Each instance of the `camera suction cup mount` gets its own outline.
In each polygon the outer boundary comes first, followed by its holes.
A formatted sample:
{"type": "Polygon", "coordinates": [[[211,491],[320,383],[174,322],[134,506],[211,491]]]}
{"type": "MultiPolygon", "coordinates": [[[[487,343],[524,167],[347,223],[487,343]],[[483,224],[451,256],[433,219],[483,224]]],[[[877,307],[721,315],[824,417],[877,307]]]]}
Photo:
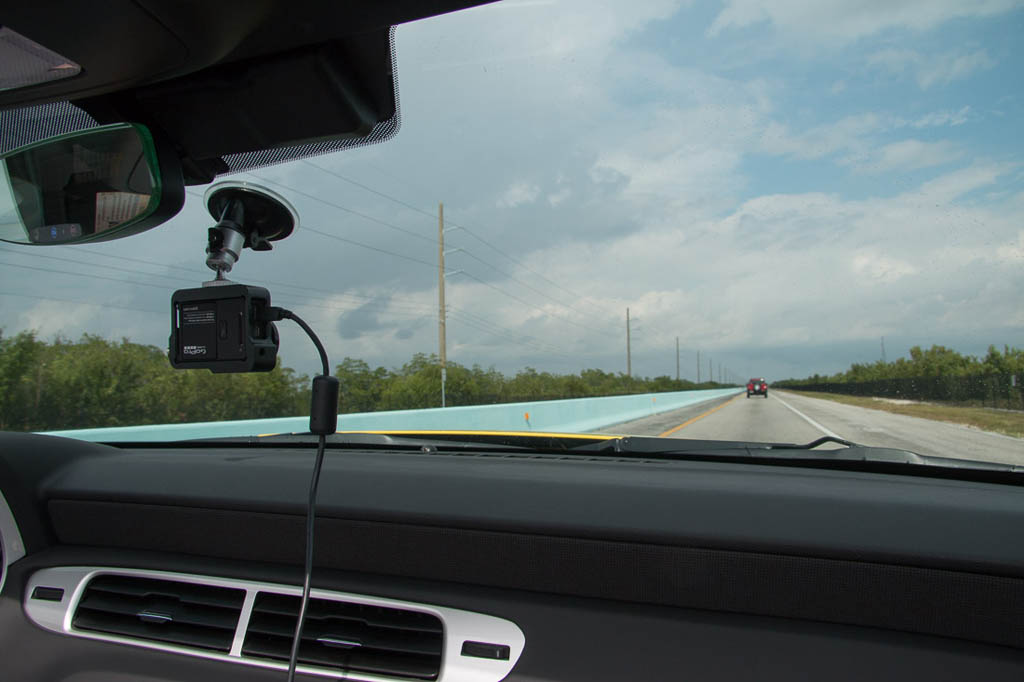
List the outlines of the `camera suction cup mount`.
{"type": "Polygon", "coordinates": [[[224,275],[229,272],[240,257],[242,249],[247,247],[257,251],[271,250],[272,242],[286,238],[299,226],[298,214],[288,201],[273,191],[251,183],[235,181],[227,181],[211,186],[204,196],[207,208],[217,224],[209,229],[206,265],[217,273],[215,283],[226,282],[224,275]]]}

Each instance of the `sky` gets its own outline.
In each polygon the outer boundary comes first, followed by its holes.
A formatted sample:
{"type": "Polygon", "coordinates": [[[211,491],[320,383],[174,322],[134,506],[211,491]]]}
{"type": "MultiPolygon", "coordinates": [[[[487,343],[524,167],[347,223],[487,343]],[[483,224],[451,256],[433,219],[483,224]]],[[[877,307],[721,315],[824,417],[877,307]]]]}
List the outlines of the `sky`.
{"type": "MultiPolygon", "coordinates": [[[[445,202],[449,360],[513,372],[528,366],[551,372],[626,371],[626,308],[630,310],[632,372],[641,376],[676,375],[676,337],[682,378],[707,378],[709,360],[715,376],[786,378],[841,371],[854,362],[872,362],[900,357],[913,345],[942,344],[968,354],[983,354],[990,344],[1024,347],[1024,93],[1024,3],[1008,0],[956,0],[621,2],[523,0],[490,5],[397,27],[396,38],[401,130],[388,142],[220,178],[258,183],[285,196],[300,214],[301,226],[271,252],[245,252],[230,276],[234,281],[268,285],[276,304],[294,309],[318,330],[334,363],[347,356],[392,368],[438,348],[437,204],[445,202]]],[[[202,205],[206,187],[192,187],[180,216],[144,234],[109,244],[41,249],[0,244],[0,329],[76,338],[84,332],[166,346],[171,292],[209,280],[203,249],[211,220],[202,205]]],[[[298,329],[281,322],[283,363],[309,373],[317,368],[315,351],[298,329]]]]}

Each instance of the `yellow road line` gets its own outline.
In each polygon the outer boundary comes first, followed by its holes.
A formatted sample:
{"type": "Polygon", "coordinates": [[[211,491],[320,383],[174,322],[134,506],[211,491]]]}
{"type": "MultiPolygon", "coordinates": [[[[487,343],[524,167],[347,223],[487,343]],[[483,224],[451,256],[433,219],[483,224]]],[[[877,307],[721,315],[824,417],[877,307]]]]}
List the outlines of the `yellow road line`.
{"type": "Polygon", "coordinates": [[[666,437],[692,424],[725,407],[738,399],[739,394],[728,401],[719,405],[700,414],[679,425],[672,428],[658,435],[658,437],[666,437]]]}

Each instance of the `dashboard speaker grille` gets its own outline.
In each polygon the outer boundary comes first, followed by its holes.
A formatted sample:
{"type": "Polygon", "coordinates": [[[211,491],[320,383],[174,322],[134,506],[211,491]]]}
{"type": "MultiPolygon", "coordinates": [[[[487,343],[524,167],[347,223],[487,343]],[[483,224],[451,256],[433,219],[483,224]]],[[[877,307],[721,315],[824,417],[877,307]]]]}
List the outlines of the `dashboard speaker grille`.
{"type": "Polygon", "coordinates": [[[243,589],[197,584],[181,581],[119,575],[99,575],[89,581],[74,613],[71,626],[76,629],[228,653],[230,649],[241,613],[245,594],[243,589]]]}
{"type": "MultiPolygon", "coordinates": [[[[440,671],[443,649],[444,628],[440,619],[432,614],[402,609],[323,599],[310,599],[299,652],[299,663],[339,670],[418,680],[437,680],[440,671]]],[[[288,661],[300,603],[300,597],[264,592],[260,592],[255,599],[242,650],[242,656],[288,661]]]]}

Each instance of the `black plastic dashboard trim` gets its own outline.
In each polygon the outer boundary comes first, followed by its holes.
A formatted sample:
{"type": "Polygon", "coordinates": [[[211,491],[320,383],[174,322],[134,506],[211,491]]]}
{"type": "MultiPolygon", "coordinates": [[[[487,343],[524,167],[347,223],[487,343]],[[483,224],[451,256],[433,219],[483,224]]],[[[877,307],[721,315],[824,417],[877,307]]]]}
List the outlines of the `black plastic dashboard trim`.
{"type": "MultiPolygon", "coordinates": [[[[776,554],[720,550],[391,523],[322,518],[317,521],[316,567],[556,594],[882,628],[1024,648],[1024,579],[905,566],[776,554]]],[[[74,500],[53,500],[48,507],[62,544],[184,553],[227,559],[298,563],[301,554],[302,518],[294,515],[74,500]]]]}
{"type": "MultiPolygon", "coordinates": [[[[724,462],[664,462],[609,460],[600,457],[584,460],[345,451],[329,453],[324,465],[318,504],[320,517],[784,554],[921,566],[1024,578],[1024,543],[1019,541],[1024,515],[1024,495],[1019,487],[977,482],[724,462]]],[[[106,447],[101,457],[90,454],[57,465],[39,488],[39,500],[90,500],[303,516],[313,452],[284,450],[118,450],[106,447]]],[[[64,440],[66,449],[91,445],[64,440]]]]}

